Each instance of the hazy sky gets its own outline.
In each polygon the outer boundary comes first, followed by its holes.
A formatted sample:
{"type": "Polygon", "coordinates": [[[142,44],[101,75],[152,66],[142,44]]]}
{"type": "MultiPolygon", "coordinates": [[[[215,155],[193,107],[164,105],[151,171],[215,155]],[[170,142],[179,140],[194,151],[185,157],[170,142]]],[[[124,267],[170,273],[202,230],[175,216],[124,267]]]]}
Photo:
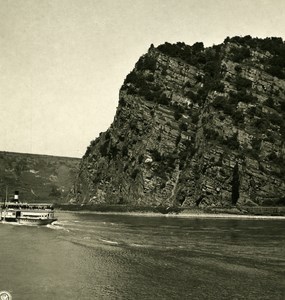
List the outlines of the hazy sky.
{"type": "Polygon", "coordinates": [[[57,0],[0,0],[0,151],[9,151],[81,157],[91,141],[108,128],[113,120],[118,102],[119,89],[126,75],[131,71],[139,57],[146,52],[152,42],[156,46],[166,41],[171,42],[183,41],[189,45],[201,40],[207,46],[221,43],[228,36],[249,34],[255,37],[277,36],[285,38],[285,0],[279,0],[57,0]]]}

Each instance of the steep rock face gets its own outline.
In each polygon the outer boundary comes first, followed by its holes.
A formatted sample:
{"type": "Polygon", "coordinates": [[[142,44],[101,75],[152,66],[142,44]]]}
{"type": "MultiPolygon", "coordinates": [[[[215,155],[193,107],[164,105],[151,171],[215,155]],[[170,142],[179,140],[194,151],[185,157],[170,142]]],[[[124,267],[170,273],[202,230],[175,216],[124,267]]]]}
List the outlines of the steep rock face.
{"type": "Polygon", "coordinates": [[[141,57],[133,70],[126,78],[120,92],[117,112],[112,126],[89,146],[82,160],[78,177],[71,194],[73,202],[141,205],[184,206],[222,206],[239,204],[244,205],[277,205],[284,202],[285,190],[284,176],[285,98],[285,46],[282,40],[277,38],[255,39],[248,37],[227,39],[220,45],[205,49],[202,43],[197,43],[190,47],[181,42],[174,45],[166,43],[155,48],[151,46],[147,54],[141,57]]]}

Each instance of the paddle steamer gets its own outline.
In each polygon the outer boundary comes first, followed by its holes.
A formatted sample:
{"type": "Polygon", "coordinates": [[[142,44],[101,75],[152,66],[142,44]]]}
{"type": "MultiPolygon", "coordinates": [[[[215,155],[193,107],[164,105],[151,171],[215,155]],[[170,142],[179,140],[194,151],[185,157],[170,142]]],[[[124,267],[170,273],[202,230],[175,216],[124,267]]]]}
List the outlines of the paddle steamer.
{"type": "Polygon", "coordinates": [[[15,191],[14,199],[10,202],[5,201],[0,210],[1,222],[9,222],[22,224],[35,225],[45,225],[53,223],[57,220],[54,215],[54,209],[53,205],[49,204],[33,203],[27,203],[19,202],[19,193],[15,191]]]}

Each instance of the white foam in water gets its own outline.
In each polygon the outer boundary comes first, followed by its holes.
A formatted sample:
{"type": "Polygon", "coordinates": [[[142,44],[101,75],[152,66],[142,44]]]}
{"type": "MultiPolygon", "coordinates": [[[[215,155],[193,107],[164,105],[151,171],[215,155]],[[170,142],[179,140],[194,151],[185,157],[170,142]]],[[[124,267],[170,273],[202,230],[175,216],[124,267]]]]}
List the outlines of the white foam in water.
{"type": "Polygon", "coordinates": [[[56,222],[51,223],[55,225],[59,225],[63,226],[71,224],[71,222],[69,221],[54,221],[56,222]]]}
{"type": "Polygon", "coordinates": [[[47,227],[54,230],[63,230],[68,232],[70,231],[66,228],[65,228],[58,223],[52,223],[54,224],[49,224],[45,226],[47,227]]]}
{"type": "Polygon", "coordinates": [[[63,229],[63,227],[55,225],[56,224],[50,224],[46,225],[46,227],[57,230],[63,229]]]}
{"type": "Polygon", "coordinates": [[[115,241],[106,240],[102,239],[99,240],[109,244],[118,245],[119,243],[115,241]]]}
{"type": "Polygon", "coordinates": [[[146,247],[146,245],[137,244],[135,243],[131,243],[130,246],[137,247],[146,247]]]}

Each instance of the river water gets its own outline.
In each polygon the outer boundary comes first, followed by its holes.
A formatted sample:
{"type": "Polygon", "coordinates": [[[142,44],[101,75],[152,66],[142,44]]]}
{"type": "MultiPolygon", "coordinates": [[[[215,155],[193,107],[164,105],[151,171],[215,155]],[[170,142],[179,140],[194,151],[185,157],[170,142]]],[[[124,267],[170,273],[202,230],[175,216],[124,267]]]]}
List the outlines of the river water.
{"type": "Polygon", "coordinates": [[[22,299],[175,299],[285,299],[285,220],[256,220],[200,218],[180,218],[161,216],[143,216],[60,212],[56,214],[59,219],[55,224],[41,227],[5,224],[0,224],[1,251],[0,268],[0,290],[10,291],[13,300],[22,299]]]}

